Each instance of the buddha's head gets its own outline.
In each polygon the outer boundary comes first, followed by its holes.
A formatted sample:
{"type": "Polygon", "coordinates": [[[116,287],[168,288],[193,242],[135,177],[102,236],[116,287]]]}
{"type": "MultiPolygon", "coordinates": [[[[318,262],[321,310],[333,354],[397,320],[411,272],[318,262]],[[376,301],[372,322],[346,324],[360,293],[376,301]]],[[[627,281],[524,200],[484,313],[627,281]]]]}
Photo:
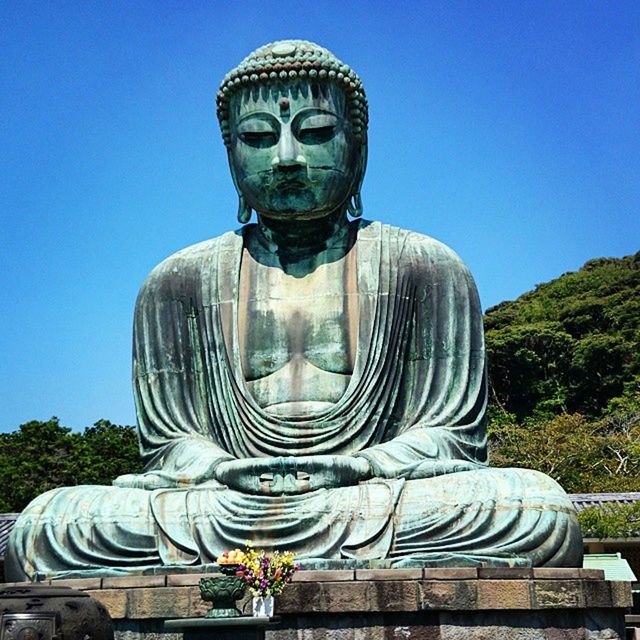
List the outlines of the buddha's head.
{"type": "Polygon", "coordinates": [[[240,198],[239,221],[248,222],[253,208],[262,216],[280,220],[309,220],[348,210],[352,215],[361,215],[360,190],[366,166],[367,146],[367,102],[362,84],[355,72],[322,47],[305,41],[287,40],[266,45],[256,50],[224,78],[217,96],[218,115],[233,177],[240,198]]]}

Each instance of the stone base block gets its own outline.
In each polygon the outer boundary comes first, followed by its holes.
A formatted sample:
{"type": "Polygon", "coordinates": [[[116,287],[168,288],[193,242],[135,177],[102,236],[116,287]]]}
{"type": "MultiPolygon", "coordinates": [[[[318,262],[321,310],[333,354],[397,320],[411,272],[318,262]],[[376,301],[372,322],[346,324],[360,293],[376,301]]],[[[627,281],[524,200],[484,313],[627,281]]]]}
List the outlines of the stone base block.
{"type": "MultiPolygon", "coordinates": [[[[487,639],[540,640],[624,640],[624,613],[632,604],[630,583],[605,581],[601,571],[578,569],[431,569],[406,569],[301,571],[276,601],[276,612],[281,620],[266,631],[266,640],[483,640],[487,639]]],[[[181,634],[163,632],[164,620],[203,616],[208,606],[200,600],[197,583],[201,575],[155,575],[64,581],[65,585],[85,590],[108,609],[114,621],[117,640],[182,640],[181,634]]],[[[242,611],[249,612],[250,602],[248,597],[239,605],[242,611]]]]}
{"type": "Polygon", "coordinates": [[[411,613],[379,614],[362,614],[350,616],[310,617],[301,616],[295,622],[295,626],[285,622],[278,628],[266,633],[267,640],[447,640],[624,640],[624,620],[604,612],[561,612],[548,610],[541,612],[505,611],[483,612],[445,612],[425,614],[411,613]]]}

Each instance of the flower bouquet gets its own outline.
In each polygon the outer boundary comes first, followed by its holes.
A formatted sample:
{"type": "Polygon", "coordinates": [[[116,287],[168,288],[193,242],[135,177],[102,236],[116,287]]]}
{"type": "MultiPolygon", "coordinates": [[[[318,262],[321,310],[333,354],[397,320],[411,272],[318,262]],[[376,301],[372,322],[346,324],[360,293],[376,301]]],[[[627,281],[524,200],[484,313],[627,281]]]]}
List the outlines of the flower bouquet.
{"type": "Polygon", "coordinates": [[[254,616],[273,616],[273,596],[279,595],[291,580],[293,575],[301,566],[294,562],[293,554],[287,551],[283,552],[276,551],[269,555],[264,551],[255,549],[251,542],[247,542],[246,550],[242,552],[227,552],[218,559],[218,564],[235,564],[235,575],[242,578],[253,595],[254,616]]]}

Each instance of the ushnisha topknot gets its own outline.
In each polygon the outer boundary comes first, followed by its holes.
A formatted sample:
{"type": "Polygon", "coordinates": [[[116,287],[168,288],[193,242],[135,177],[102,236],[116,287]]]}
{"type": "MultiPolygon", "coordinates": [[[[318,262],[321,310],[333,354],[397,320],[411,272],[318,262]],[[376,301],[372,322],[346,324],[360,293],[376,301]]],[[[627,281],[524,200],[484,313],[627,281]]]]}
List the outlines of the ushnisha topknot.
{"type": "Polygon", "coordinates": [[[217,113],[224,142],[227,147],[231,145],[229,119],[229,104],[231,96],[237,91],[248,86],[307,79],[311,81],[331,82],[342,88],[346,95],[350,118],[356,139],[362,143],[366,142],[368,119],[368,104],[363,85],[358,75],[347,65],[342,62],[330,51],[314,43],[301,40],[282,40],[262,46],[251,53],[234,69],[224,77],[217,95],[217,113]]]}

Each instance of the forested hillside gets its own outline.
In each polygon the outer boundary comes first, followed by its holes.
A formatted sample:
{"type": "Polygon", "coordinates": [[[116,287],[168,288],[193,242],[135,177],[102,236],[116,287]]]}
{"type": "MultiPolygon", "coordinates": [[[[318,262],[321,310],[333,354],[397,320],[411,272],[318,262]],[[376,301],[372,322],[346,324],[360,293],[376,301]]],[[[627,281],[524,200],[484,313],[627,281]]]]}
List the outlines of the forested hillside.
{"type": "Polygon", "coordinates": [[[587,262],[578,272],[568,273],[521,296],[516,301],[504,302],[488,310],[484,318],[490,366],[493,399],[506,410],[521,418],[540,413],[579,412],[592,417],[600,416],[612,399],[637,390],[640,365],[640,253],[620,259],[603,258],[587,262]]]}
{"type": "Polygon", "coordinates": [[[490,379],[490,425],[492,465],[534,467],[554,477],[570,492],[640,490],[640,253],[620,259],[604,258],[588,261],[578,272],[565,274],[526,293],[514,301],[504,302],[488,310],[485,316],[485,323],[490,379]]]}

